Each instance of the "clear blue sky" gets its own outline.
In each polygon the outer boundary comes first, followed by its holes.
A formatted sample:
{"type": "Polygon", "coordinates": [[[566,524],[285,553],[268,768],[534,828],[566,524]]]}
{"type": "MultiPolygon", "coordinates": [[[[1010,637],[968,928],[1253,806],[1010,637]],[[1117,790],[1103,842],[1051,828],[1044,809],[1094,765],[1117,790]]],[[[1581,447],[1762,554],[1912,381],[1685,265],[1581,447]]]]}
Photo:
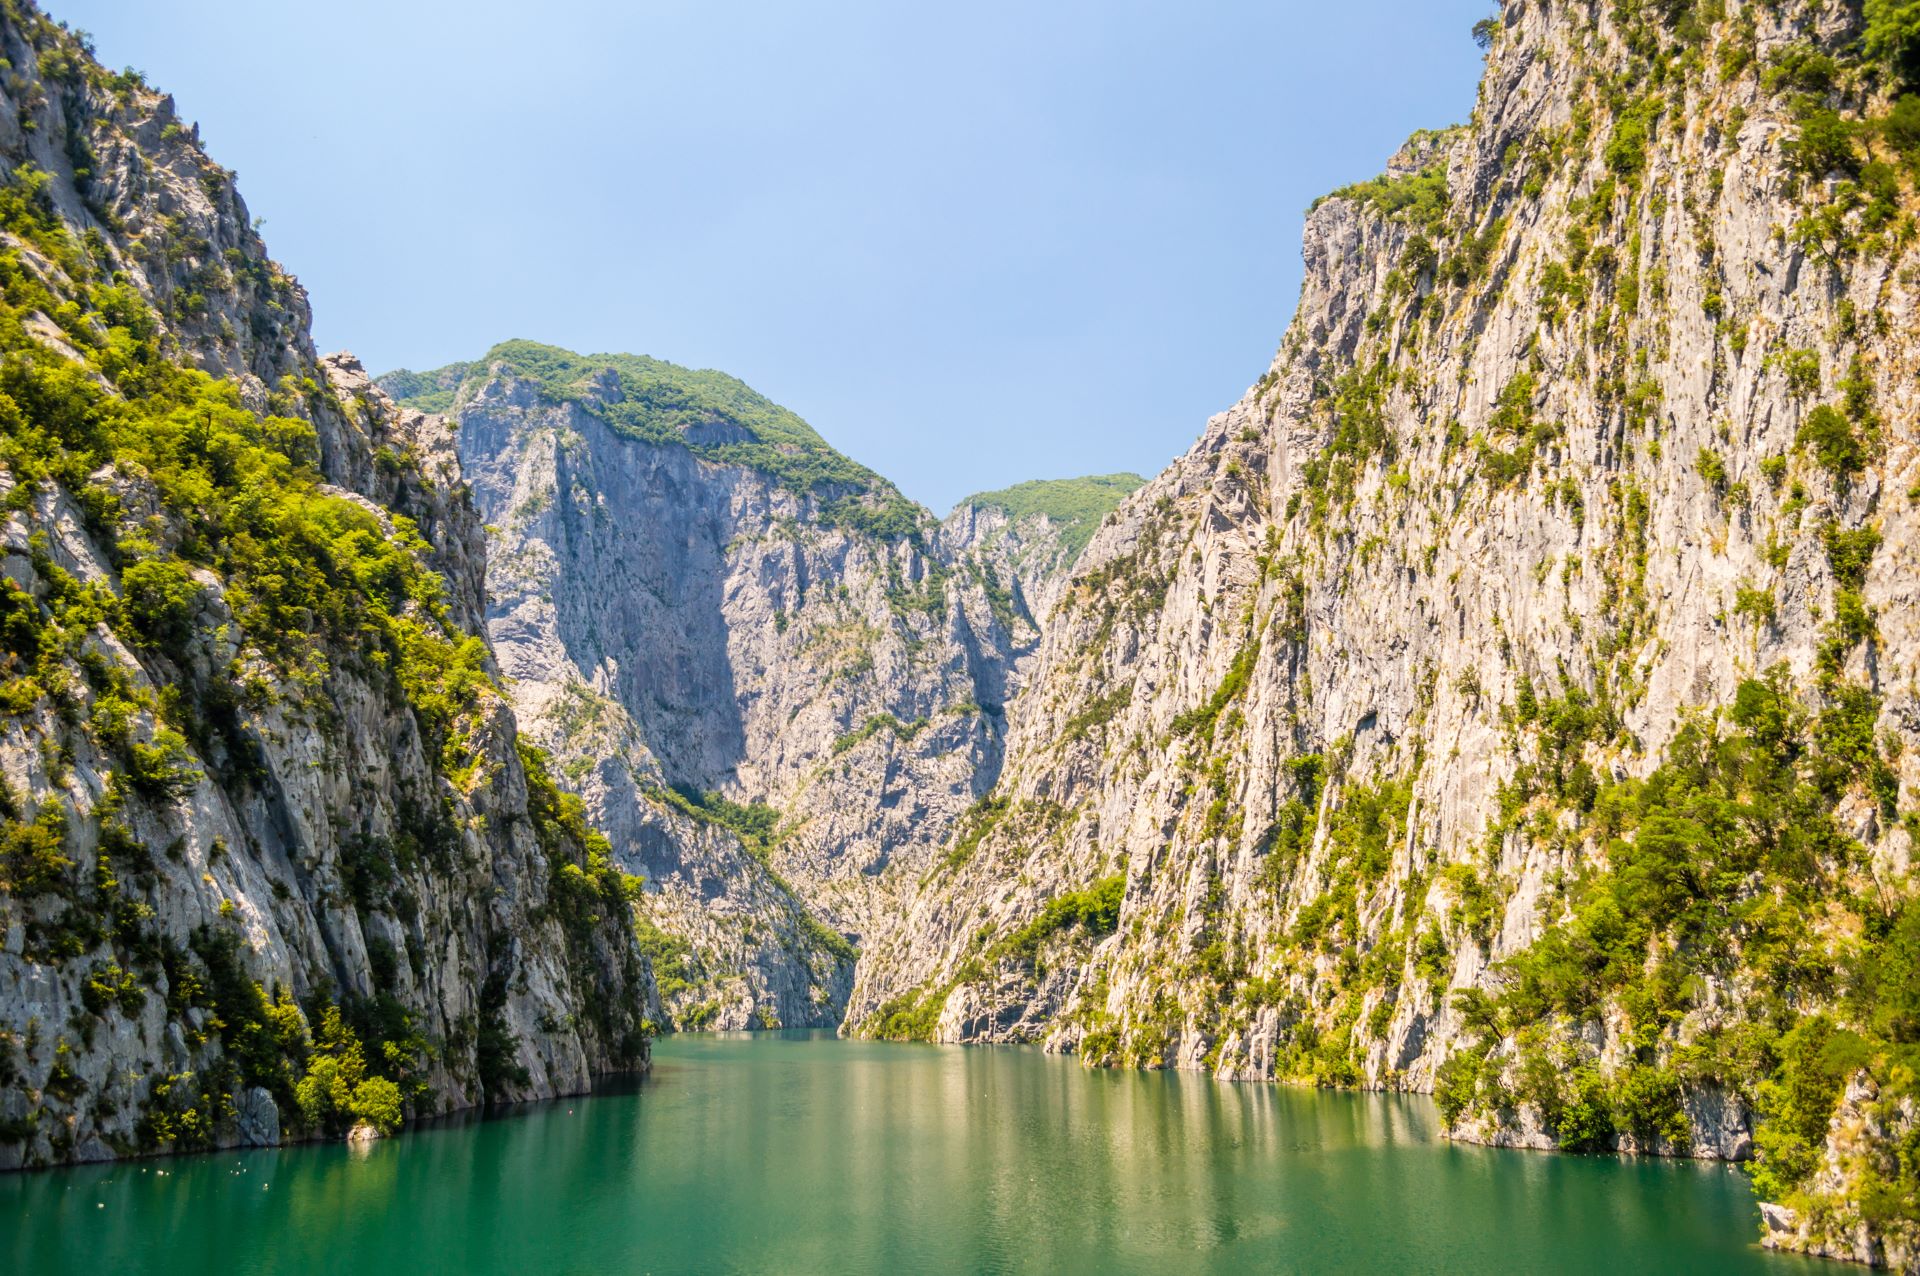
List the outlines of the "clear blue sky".
{"type": "Polygon", "coordinates": [[[1162,468],[1263,371],[1295,307],[1302,211],[1317,193],[1373,174],[1412,129],[1464,121],[1474,101],[1480,59],[1468,31],[1493,0],[1159,0],[747,3],[730,0],[383,0],[44,0],[50,13],[90,32],[109,66],[137,66],[199,124],[212,156],[234,170],[275,256],[310,289],[321,349],[353,349],[376,371],[474,358],[497,340],[523,336],[585,351],[624,350],[730,372],[803,415],[834,444],[940,512],[966,493],[1034,477],[1162,468]]]}

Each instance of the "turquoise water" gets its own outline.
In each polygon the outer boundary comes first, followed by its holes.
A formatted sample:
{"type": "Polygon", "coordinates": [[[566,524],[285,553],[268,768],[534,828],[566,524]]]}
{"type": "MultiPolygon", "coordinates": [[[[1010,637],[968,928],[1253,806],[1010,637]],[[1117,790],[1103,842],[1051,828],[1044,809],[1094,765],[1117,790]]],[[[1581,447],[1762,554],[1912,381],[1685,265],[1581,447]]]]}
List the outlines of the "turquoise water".
{"type": "Polygon", "coordinates": [[[499,1118],[430,1125],[361,1152],[334,1145],[209,1155],[0,1177],[0,1267],[15,1273],[354,1273],[939,1272],[1543,1272],[1824,1273],[1841,1276],[1850,1268],[1768,1256],[1753,1245],[1758,1217],[1743,1176],[1723,1166],[1577,1158],[1452,1146],[1435,1138],[1436,1114],[1427,1100],[1218,1083],[1185,1075],[1092,1072],[1034,1050],[847,1043],[819,1033],[683,1036],[657,1043],[654,1075],[615,1093],[530,1107],[499,1118]]]}

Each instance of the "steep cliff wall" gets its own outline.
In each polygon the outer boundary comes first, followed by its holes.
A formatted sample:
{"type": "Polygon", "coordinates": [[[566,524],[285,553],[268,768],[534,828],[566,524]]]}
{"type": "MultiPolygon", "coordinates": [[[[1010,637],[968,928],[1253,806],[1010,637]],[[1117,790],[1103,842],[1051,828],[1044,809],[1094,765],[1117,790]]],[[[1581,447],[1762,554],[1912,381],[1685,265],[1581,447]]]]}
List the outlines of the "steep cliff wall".
{"type": "Polygon", "coordinates": [[[730,378],[630,356],[582,356],[517,341],[455,373],[402,374],[385,380],[398,391],[440,395],[458,423],[459,447],[491,539],[488,621],[519,712],[621,854],[651,885],[645,902],[669,1007],[683,1026],[838,1025],[851,987],[854,950],[898,921],[901,895],[923,874],[956,820],[998,776],[1015,617],[973,564],[946,552],[933,520],[878,477],[833,452],[807,425],[730,378]]]}
{"type": "Polygon", "coordinates": [[[956,1040],[1041,1040],[1096,1062],[1203,1068],[1223,1075],[1435,1090],[1456,1137],[1541,1146],[1751,1156],[1778,1243],[1897,1265],[1915,1262],[1914,1077],[1920,914],[1910,902],[1920,617],[1913,595],[1916,528],[1914,182],[1920,99],[1904,97],[1887,27],[1912,13],[1853,4],[1509,0],[1482,30],[1492,48],[1472,123],[1411,140],[1383,177],[1328,197],[1309,214],[1300,311],[1267,375],[1092,540],[1047,627],[1027,690],[1013,706],[1006,767],[895,930],[864,954],[848,1020],[866,1032],[956,1040]]]}
{"type": "Polygon", "coordinates": [[[949,558],[968,562],[1006,615],[1022,654],[1037,647],[1040,631],[1065,589],[1073,567],[1103,521],[1146,480],[1130,473],[1061,480],[1031,480],[1007,489],[975,494],[959,503],[942,523],[942,543],[949,558]]]}
{"type": "Polygon", "coordinates": [[[905,917],[904,901],[1000,770],[1005,715],[1054,597],[1097,526],[1141,480],[1129,475],[1033,483],[969,499],[942,523],[826,444],[806,423],[731,378],[630,355],[583,356],[528,342],[506,342],[474,362],[380,378],[404,405],[448,414],[489,535],[488,620],[518,714],[626,863],[649,882],[642,927],[670,1014],[681,1027],[838,1026],[844,1015],[858,946],[875,942],[905,917]]]}
{"type": "Polygon", "coordinates": [[[268,1143],[479,1103],[581,1091],[595,1071],[644,1064],[652,981],[628,919],[632,884],[522,746],[480,636],[483,536],[441,423],[395,409],[349,357],[315,358],[303,292],[266,254],[232,182],[163,98],[133,75],[103,72],[80,42],[18,0],[0,6],[0,155],[0,682],[0,1168],[197,1146],[268,1143]]]}

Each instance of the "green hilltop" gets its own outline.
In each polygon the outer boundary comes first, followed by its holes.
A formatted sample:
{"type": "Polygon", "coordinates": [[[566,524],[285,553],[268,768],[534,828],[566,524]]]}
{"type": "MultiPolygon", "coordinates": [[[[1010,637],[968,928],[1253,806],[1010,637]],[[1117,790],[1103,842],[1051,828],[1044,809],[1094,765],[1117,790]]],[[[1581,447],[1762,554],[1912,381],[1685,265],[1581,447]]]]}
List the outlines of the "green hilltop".
{"type": "Polygon", "coordinates": [[[799,416],[764,397],[736,378],[714,370],[694,370],[646,356],[610,353],[584,355],[531,341],[513,340],[494,346],[479,360],[425,372],[398,370],[377,379],[401,405],[435,413],[452,410],[465,386],[483,379],[501,364],[517,378],[538,384],[542,396],[555,403],[575,403],[623,436],[658,444],[684,447],[704,460],[756,469],[797,494],[816,499],[823,522],[890,539],[921,536],[930,516],[879,474],[838,452],[799,416]],[[736,436],[722,442],[699,441],[689,432],[715,425],[733,427],[736,436]],[[609,394],[608,378],[619,388],[609,394]]]}
{"type": "Polygon", "coordinates": [[[1132,472],[1064,479],[1026,481],[1001,490],[977,493],[959,504],[998,508],[1015,521],[1033,515],[1043,515],[1060,528],[1060,540],[1073,557],[1083,550],[1104,517],[1147,481],[1132,472]]]}
{"type": "Polygon", "coordinates": [[[427,372],[414,372],[403,368],[380,376],[377,381],[399,405],[425,412],[446,413],[452,409],[455,397],[461,385],[477,365],[467,362],[458,362],[427,372]]]}

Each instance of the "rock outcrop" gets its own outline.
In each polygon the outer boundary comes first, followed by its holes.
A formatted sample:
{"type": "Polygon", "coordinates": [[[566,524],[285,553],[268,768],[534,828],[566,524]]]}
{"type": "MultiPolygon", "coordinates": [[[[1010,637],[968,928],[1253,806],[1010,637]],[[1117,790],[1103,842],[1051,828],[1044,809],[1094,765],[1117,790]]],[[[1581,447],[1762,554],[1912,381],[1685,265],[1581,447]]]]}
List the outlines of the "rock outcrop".
{"type": "Polygon", "coordinates": [[[901,897],[926,870],[957,819],[997,777],[1016,626],[1022,623],[987,576],[950,551],[936,522],[878,477],[833,452],[806,424],[729,378],[630,356],[582,356],[514,341],[458,371],[389,376],[395,390],[443,395],[490,539],[488,623],[519,713],[626,862],[650,883],[644,908],[669,1010],[681,1026],[837,1026],[852,985],[854,952],[902,916],[901,897]]]}
{"type": "Polygon", "coordinates": [[[1915,1188],[1895,1098],[1882,1096],[1865,1178],[1813,1174],[1826,1113],[1794,1106],[1841,1102],[1840,1058],[1898,1078],[1916,1026],[1860,990],[1912,982],[1912,823],[1920,620],[1912,594],[1916,527],[1914,153],[1898,72],[1864,54],[1858,4],[1511,1],[1483,28],[1490,59],[1471,123],[1412,139],[1381,178],[1327,197],[1308,216],[1300,309],[1271,368],[1177,463],[1128,499],[1076,563],[1012,708],[1004,773],[892,931],[865,950],[848,1015],[856,1031],[966,1041],[1038,1040],[1094,1061],[1436,1092],[1455,1137],[1541,1146],[1760,1158],[1762,1194],[1796,1203],[1773,1241],[1893,1262],[1915,1188]],[[1820,1221],[1844,1216],[1864,1231],[1828,1243],[1820,1221]]]}
{"type": "Polygon", "coordinates": [[[0,705],[0,1169],[200,1146],[258,1145],[477,1104],[578,1092],[600,1071],[645,1066],[653,982],[631,927],[625,883],[577,812],[521,746],[481,631],[484,539],[442,422],[394,408],[349,356],[315,356],[303,291],[267,254],[228,173],[206,157],[170,102],[131,73],[106,73],[79,39],[20,2],[0,12],[0,155],[0,609],[5,611],[0,705]]]}

